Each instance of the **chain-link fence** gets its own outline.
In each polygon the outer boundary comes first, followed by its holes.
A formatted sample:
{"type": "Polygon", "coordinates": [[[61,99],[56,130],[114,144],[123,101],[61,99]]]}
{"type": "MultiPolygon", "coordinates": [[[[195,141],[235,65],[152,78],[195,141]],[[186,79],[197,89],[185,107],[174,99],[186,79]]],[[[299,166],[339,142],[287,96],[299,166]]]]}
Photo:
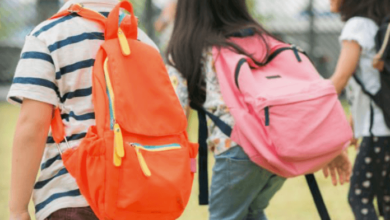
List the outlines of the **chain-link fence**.
{"type": "MultiPolygon", "coordinates": [[[[287,41],[295,44],[307,51],[312,58],[321,74],[326,77],[330,76],[335,67],[339,51],[339,44],[337,38],[340,33],[342,25],[338,16],[329,12],[329,1],[320,0],[247,0],[251,5],[251,9],[255,16],[266,26],[269,31],[287,41]]],[[[61,4],[59,0],[0,0],[0,84],[10,84],[24,41],[25,36],[40,22],[48,18],[58,10],[61,4]]],[[[153,39],[158,40],[154,30],[154,22],[161,10],[152,0],[131,0],[135,9],[135,14],[139,17],[141,26],[153,39]]]]}
{"type": "Polygon", "coordinates": [[[257,4],[256,7],[263,23],[269,31],[283,39],[284,41],[295,44],[305,50],[310,55],[318,70],[324,77],[330,77],[335,68],[339,54],[340,48],[338,39],[343,25],[339,16],[330,12],[329,0],[272,0],[256,0],[257,4]]]}

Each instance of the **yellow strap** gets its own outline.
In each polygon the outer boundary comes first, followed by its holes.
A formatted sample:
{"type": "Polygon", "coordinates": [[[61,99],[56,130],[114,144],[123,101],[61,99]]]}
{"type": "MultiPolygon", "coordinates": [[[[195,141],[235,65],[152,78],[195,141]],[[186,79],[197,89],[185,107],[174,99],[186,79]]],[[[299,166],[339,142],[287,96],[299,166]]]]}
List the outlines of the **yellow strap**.
{"type": "Polygon", "coordinates": [[[123,139],[122,133],[119,125],[116,123],[114,126],[114,141],[115,153],[121,158],[123,158],[125,155],[123,139]]]}
{"type": "Polygon", "coordinates": [[[114,120],[116,119],[115,112],[115,104],[114,106],[115,100],[115,96],[113,90],[113,89],[110,78],[108,68],[108,59],[107,57],[104,63],[104,71],[106,82],[106,83],[110,97],[110,102],[112,107],[114,120]]]}
{"type": "Polygon", "coordinates": [[[119,167],[121,166],[122,162],[122,158],[120,158],[114,151],[113,156],[113,160],[114,166],[119,167]]]}
{"type": "Polygon", "coordinates": [[[150,177],[151,176],[151,172],[141,152],[139,147],[135,147],[136,152],[138,160],[139,160],[139,163],[141,167],[141,169],[146,177],[150,177]]]}
{"type": "Polygon", "coordinates": [[[124,33],[120,27],[118,30],[118,37],[122,52],[123,55],[125,56],[129,56],[131,53],[129,44],[125,34],[124,33]]]}
{"type": "MultiPolygon", "coordinates": [[[[113,161],[115,166],[119,167],[122,163],[122,159],[125,155],[123,137],[119,124],[115,123],[114,128],[114,146],[113,161]]],[[[116,120],[115,109],[115,97],[110,78],[108,68],[108,59],[107,57],[104,63],[104,71],[106,82],[106,83],[110,97],[110,101],[113,113],[113,117],[114,121],[116,120]]]]}

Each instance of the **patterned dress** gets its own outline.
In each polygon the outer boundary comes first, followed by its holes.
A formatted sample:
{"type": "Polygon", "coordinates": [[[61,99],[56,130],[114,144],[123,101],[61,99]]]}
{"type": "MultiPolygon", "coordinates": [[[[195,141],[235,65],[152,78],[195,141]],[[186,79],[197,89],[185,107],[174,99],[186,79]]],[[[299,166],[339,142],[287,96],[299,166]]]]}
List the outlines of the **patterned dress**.
{"type": "MultiPolygon", "coordinates": [[[[214,62],[211,50],[208,50],[204,55],[202,63],[203,63],[203,74],[205,75],[206,85],[206,92],[207,96],[204,104],[204,108],[211,113],[218,117],[223,121],[232,127],[233,127],[234,123],[233,117],[230,113],[222,97],[216,73],[214,66],[214,62]]],[[[208,120],[208,128],[209,132],[208,145],[213,152],[218,155],[237,145],[236,143],[232,142],[230,138],[225,135],[209,118],[208,120]]],[[[178,70],[171,66],[167,66],[168,72],[182,106],[185,110],[189,108],[189,101],[187,83],[185,78],[178,71],[178,70]]]]}

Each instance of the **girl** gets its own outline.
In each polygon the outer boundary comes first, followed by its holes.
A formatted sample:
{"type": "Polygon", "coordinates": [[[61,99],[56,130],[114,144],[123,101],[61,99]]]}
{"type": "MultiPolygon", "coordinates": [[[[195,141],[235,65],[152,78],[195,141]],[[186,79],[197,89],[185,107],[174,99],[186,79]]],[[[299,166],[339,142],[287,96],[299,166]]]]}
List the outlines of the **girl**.
{"type": "Polygon", "coordinates": [[[335,73],[331,79],[339,94],[346,87],[352,115],[354,120],[353,126],[356,138],[364,137],[354,166],[349,195],[349,202],[356,219],[365,219],[374,220],[378,218],[373,205],[373,200],[375,196],[379,204],[379,208],[384,215],[385,219],[390,219],[390,129],[386,126],[382,110],[363,92],[362,88],[352,76],[356,77],[362,84],[368,92],[375,94],[380,88],[380,72],[371,66],[376,52],[374,39],[378,30],[378,26],[382,21],[390,12],[390,2],[387,0],[331,0],[331,10],[341,14],[342,20],[347,21],[340,37],[342,48],[338,64],[335,73]]]}
{"type": "MultiPolygon", "coordinates": [[[[213,63],[213,58],[211,51],[212,46],[230,47],[237,52],[252,57],[238,46],[228,40],[229,36],[244,38],[254,35],[259,38],[258,45],[253,45],[264,55],[256,61],[263,62],[272,51],[282,44],[264,30],[250,15],[245,1],[231,0],[178,0],[174,29],[167,53],[171,66],[168,66],[172,81],[183,107],[188,110],[189,100],[193,106],[203,107],[232,127],[234,120],[223,100],[213,63]]],[[[209,211],[211,220],[239,220],[244,219],[262,220],[267,219],[264,212],[270,200],[282,186],[285,179],[275,175],[251,162],[241,147],[234,143],[217,128],[214,124],[210,123],[209,147],[214,151],[216,161],[213,170],[209,211]]],[[[341,164],[345,162],[342,157],[341,164]]]]}
{"type": "MultiPolygon", "coordinates": [[[[227,36],[239,31],[244,28],[250,28],[252,34],[256,34],[264,40],[264,50],[270,49],[266,42],[266,37],[272,38],[249,14],[245,1],[229,0],[178,0],[174,29],[167,53],[175,68],[169,67],[169,71],[184,109],[188,109],[190,99],[193,105],[203,106],[209,111],[231,126],[235,123],[223,100],[213,65],[213,59],[211,53],[211,47],[215,45],[222,46],[233,46],[227,40],[227,36]]],[[[262,220],[266,219],[264,211],[269,201],[284,183],[284,179],[273,174],[251,162],[241,147],[234,143],[218,129],[214,125],[210,125],[209,146],[214,151],[216,162],[213,169],[209,211],[211,220],[222,220],[251,219],[262,220]]]]}

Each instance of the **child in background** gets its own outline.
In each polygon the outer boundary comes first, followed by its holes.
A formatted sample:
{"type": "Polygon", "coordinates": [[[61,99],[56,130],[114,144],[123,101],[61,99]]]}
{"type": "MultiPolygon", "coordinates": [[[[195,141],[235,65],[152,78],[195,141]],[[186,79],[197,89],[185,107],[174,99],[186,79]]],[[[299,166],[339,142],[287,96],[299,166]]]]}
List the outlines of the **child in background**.
{"type": "Polygon", "coordinates": [[[177,3],[176,0],[169,0],[165,5],[160,15],[154,25],[157,32],[160,33],[159,40],[159,47],[160,49],[163,54],[166,50],[168,45],[169,39],[172,33],[174,20],[175,16],[176,8],[177,3]]]}
{"type": "Polygon", "coordinates": [[[362,88],[352,76],[355,75],[362,83],[366,90],[374,95],[380,88],[380,73],[371,65],[376,54],[374,39],[378,30],[378,26],[386,16],[390,14],[390,2],[387,0],[330,0],[332,11],[341,14],[342,19],[346,22],[340,37],[342,48],[338,64],[334,74],[331,78],[339,94],[345,87],[346,89],[353,119],[353,126],[355,134],[355,138],[363,138],[356,160],[353,171],[348,199],[353,212],[357,220],[372,220],[379,219],[373,204],[373,199],[376,197],[378,201],[380,210],[384,215],[385,219],[390,219],[390,129],[386,126],[382,110],[363,92],[362,88]]]}

